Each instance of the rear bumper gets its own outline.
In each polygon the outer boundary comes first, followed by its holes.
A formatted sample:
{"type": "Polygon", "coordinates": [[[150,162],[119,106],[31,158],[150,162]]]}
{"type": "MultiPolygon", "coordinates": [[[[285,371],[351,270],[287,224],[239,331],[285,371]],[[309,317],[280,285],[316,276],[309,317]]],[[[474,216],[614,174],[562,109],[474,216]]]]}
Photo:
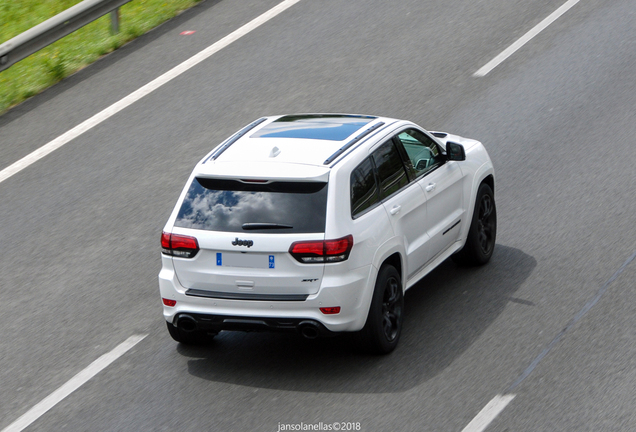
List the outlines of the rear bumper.
{"type": "Polygon", "coordinates": [[[281,299],[276,296],[253,299],[247,298],[226,298],[211,291],[197,291],[189,290],[181,286],[172,267],[169,262],[165,262],[159,275],[160,297],[176,301],[175,307],[163,306],[163,312],[165,320],[176,325],[179,314],[189,315],[213,332],[219,330],[281,331],[297,329],[303,321],[316,322],[322,333],[357,331],[361,329],[366,321],[375,281],[375,273],[371,265],[349,271],[344,275],[336,277],[325,276],[318,292],[303,299],[281,299]],[[329,315],[320,312],[320,307],[336,307],[341,306],[341,313],[329,315]]]}
{"type": "Polygon", "coordinates": [[[179,328],[180,324],[185,321],[189,330],[200,330],[212,333],[217,333],[224,330],[237,331],[293,332],[297,332],[306,337],[311,338],[322,336],[331,336],[337,334],[327,329],[324,325],[317,321],[312,319],[294,318],[270,317],[254,317],[236,316],[216,315],[185,313],[180,313],[175,315],[172,323],[179,328]]]}

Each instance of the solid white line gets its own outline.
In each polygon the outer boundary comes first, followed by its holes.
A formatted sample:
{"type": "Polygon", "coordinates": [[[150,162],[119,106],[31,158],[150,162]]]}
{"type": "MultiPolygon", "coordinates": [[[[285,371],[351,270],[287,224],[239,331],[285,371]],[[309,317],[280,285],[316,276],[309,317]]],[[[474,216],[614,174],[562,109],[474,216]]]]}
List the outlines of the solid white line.
{"type": "Polygon", "coordinates": [[[191,68],[278,15],[301,0],[286,0],[276,6],[190,58],[132,93],[43,146],[4,169],[0,173],[0,183],[56,150],[75,138],[114,115],[191,68]]]}
{"type": "Polygon", "coordinates": [[[529,41],[555,21],[562,15],[579,2],[581,0],[569,0],[554,12],[538,24],[509,47],[473,74],[476,77],[482,77],[486,75],[529,41]]]}
{"type": "Polygon", "coordinates": [[[133,335],[126,340],[111,351],[103,355],[88,366],[55,391],[33,407],[14,422],[1,431],[4,432],[20,432],[73,392],[132,348],[148,335],[133,335]]]}
{"type": "Polygon", "coordinates": [[[461,432],[483,432],[488,426],[507,405],[514,399],[515,395],[513,394],[509,394],[505,395],[498,395],[489,402],[466,427],[461,432]]]}

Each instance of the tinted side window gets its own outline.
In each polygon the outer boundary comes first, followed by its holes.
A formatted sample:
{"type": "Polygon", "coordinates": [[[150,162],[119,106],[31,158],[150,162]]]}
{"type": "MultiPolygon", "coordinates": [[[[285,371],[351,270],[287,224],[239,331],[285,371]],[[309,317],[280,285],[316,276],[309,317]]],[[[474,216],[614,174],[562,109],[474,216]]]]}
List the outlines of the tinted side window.
{"type": "Polygon", "coordinates": [[[425,134],[415,129],[409,129],[397,135],[398,140],[401,142],[407,154],[417,176],[431,170],[444,162],[444,158],[435,142],[425,134]]]}
{"type": "Polygon", "coordinates": [[[351,214],[353,218],[359,215],[379,202],[378,189],[374,172],[373,164],[371,158],[367,158],[352,172],[350,181],[351,189],[351,214]]]}
{"type": "Polygon", "coordinates": [[[402,160],[395,146],[392,141],[388,141],[372,154],[378,173],[380,185],[380,198],[382,199],[389,196],[407,184],[408,180],[402,160]]]}
{"type": "Polygon", "coordinates": [[[195,178],[186,195],[175,222],[175,226],[195,229],[230,232],[265,232],[273,234],[298,233],[322,233],[325,229],[327,192],[327,183],[311,182],[276,182],[264,184],[248,184],[233,180],[202,178],[195,178]]]}

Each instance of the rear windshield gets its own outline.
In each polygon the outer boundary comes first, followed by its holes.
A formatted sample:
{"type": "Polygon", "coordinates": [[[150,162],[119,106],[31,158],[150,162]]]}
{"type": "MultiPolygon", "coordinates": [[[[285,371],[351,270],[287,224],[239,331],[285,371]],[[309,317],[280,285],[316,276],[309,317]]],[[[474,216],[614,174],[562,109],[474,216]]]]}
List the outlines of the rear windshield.
{"type": "Polygon", "coordinates": [[[194,178],[177,216],[175,226],[180,227],[215,231],[232,232],[295,233],[324,233],[325,227],[327,192],[327,182],[274,182],[265,184],[257,183],[244,183],[239,181],[202,178],[194,178]]]}

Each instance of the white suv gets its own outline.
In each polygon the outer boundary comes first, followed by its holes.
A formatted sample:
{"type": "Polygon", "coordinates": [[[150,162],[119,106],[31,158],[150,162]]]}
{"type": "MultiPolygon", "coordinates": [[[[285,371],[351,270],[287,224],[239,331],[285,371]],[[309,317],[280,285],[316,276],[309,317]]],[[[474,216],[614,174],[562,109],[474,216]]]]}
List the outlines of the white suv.
{"type": "Polygon", "coordinates": [[[310,338],[342,332],[358,332],[365,346],[373,352],[388,353],[396,347],[402,329],[404,292],[450,256],[460,264],[475,265],[487,263],[493,253],[496,233],[495,182],[492,162],[481,142],[445,133],[429,132],[408,121],[371,116],[334,114],[302,114],[261,118],[245,127],[206,155],[195,167],[162,233],[162,269],[158,275],[164,315],[171,337],[184,344],[203,343],[222,330],[292,330],[310,338]]]}

